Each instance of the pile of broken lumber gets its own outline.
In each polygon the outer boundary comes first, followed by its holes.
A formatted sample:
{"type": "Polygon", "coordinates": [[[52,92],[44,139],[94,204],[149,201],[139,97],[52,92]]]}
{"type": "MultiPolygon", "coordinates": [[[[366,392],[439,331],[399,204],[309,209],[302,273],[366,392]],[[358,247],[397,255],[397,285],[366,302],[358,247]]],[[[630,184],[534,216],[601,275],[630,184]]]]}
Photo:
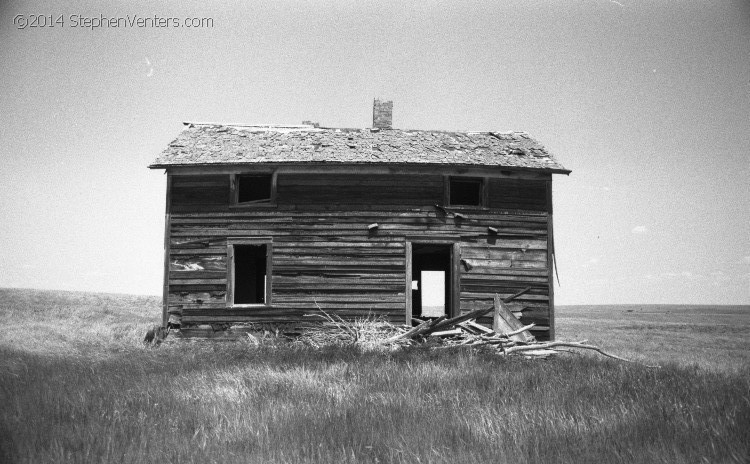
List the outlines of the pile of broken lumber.
{"type": "Polygon", "coordinates": [[[588,344],[586,341],[574,342],[554,341],[550,342],[539,342],[529,331],[535,324],[524,326],[505,305],[529,290],[528,288],[503,300],[496,294],[493,307],[475,310],[450,319],[445,316],[436,319],[426,320],[413,319],[418,325],[382,341],[387,344],[391,343],[410,344],[414,342],[428,340],[432,337],[439,337],[444,347],[494,347],[500,354],[507,355],[515,353],[530,357],[546,357],[559,353],[558,348],[577,348],[595,351],[605,356],[628,362],[633,362],[606,352],[596,346],[588,344]],[[486,315],[493,311],[493,329],[477,323],[477,319],[486,315]]]}

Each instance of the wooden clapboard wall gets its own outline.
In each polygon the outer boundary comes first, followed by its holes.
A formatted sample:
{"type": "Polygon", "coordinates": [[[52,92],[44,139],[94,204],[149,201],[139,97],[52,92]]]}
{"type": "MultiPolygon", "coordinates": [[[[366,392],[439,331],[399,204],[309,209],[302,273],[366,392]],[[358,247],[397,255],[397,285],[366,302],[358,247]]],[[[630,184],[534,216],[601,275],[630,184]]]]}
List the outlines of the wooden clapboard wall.
{"type": "Polygon", "coordinates": [[[550,298],[548,246],[548,222],[550,218],[547,195],[547,180],[495,178],[486,181],[488,208],[460,209],[463,219],[433,206],[444,202],[444,175],[278,174],[276,206],[230,207],[230,174],[170,175],[168,313],[180,316],[183,324],[265,321],[295,321],[319,308],[346,318],[369,315],[382,316],[395,322],[404,322],[406,297],[405,242],[438,239],[460,244],[460,311],[492,306],[495,292],[505,297],[528,287],[533,288],[517,300],[515,308],[524,323],[537,323],[536,336],[546,339],[550,322],[550,298]],[[273,242],[272,267],[272,306],[259,308],[228,308],[225,300],[227,289],[227,237],[271,237],[273,242]],[[375,231],[367,229],[372,222],[379,224],[375,231]]]}

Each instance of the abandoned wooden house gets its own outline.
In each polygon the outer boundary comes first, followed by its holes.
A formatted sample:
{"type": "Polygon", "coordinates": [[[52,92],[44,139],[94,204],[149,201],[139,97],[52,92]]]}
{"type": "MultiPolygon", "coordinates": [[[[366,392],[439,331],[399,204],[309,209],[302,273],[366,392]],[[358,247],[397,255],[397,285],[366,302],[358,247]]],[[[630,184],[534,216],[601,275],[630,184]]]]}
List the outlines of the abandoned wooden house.
{"type": "Polygon", "coordinates": [[[392,102],[374,101],[372,129],[327,128],[312,124],[283,126],[185,123],[185,128],[149,167],[167,171],[163,324],[185,328],[211,324],[215,327],[250,322],[290,322],[321,309],[346,319],[379,316],[398,323],[411,323],[413,317],[453,316],[472,309],[492,306],[495,293],[504,297],[531,287],[510,306],[524,324],[536,323],[532,333],[541,340],[554,338],[552,173],[569,173],[545,148],[524,132],[458,132],[392,129],[392,102]]]}

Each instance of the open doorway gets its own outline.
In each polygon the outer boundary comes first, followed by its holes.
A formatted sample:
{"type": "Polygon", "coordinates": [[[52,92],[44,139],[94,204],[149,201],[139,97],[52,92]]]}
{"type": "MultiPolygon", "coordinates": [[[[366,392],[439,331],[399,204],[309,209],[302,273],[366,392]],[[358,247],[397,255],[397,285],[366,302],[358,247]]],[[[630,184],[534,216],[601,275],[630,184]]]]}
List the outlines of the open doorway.
{"type": "Polygon", "coordinates": [[[426,244],[412,243],[412,254],[411,299],[412,316],[420,318],[434,318],[446,315],[451,316],[451,283],[452,279],[451,270],[451,244],[426,244]]]}
{"type": "Polygon", "coordinates": [[[266,304],[267,272],[267,244],[239,244],[234,246],[234,304],[240,305],[247,304],[266,304]]]}

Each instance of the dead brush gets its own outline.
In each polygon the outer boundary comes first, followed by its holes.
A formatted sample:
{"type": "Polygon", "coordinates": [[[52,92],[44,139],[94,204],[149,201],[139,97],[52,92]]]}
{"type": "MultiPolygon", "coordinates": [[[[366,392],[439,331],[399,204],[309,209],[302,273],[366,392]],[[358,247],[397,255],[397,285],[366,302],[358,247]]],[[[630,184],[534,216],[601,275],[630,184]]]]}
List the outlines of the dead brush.
{"type": "Polygon", "coordinates": [[[357,346],[365,350],[382,349],[384,340],[400,333],[398,328],[381,317],[368,316],[357,318],[352,321],[348,321],[335,314],[330,314],[323,310],[316,302],[320,314],[306,314],[305,317],[315,317],[323,319],[323,321],[305,328],[295,342],[317,348],[328,346],[357,346]]]}

